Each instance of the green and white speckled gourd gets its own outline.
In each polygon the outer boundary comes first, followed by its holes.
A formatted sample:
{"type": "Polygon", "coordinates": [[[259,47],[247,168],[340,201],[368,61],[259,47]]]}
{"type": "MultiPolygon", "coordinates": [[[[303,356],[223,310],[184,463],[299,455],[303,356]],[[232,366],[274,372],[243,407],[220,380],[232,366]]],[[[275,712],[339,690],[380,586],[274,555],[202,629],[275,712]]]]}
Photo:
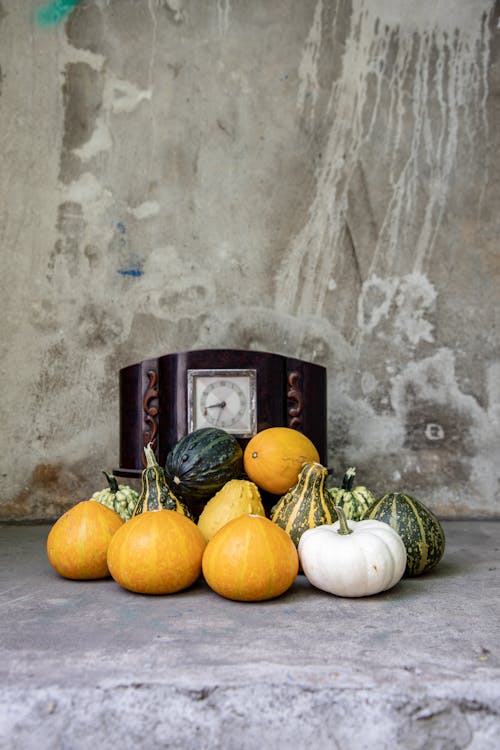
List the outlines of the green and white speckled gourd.
{"type": "Polygon", "coordinates": [[[375,496],[371,493],[369,489],[361,485],[353,487],[354,480],[356,473],[355,467],[350,467],[346,471],[340,488],[335,487],[327,489],[335,505],[341,507],[347,519],[357,521],[361,520],[363,514],[375,501],[375,496]]]}
{"type": "Polygon", "coordinates": [[[108,487],[94,493],[90,499],[99,502],[117,513],[126,521],[131,517],[138,500],[138,493],[133,489],[127,485],[119,485],[115,476],[104,471],[103,472],[108,482],[108,487]]]}
{"type": "Polygon", "coordinates": [[[147,511],[174,510],[194,521],[193,515],[184,503],[178,499],[169,487],[165,478],[164,470],[158,463],[150,442],[144,449],[147,463],[145,468],[142,473],[141,484],[141,492],[134,510],[133,515],[136,516],[147,511]]]}

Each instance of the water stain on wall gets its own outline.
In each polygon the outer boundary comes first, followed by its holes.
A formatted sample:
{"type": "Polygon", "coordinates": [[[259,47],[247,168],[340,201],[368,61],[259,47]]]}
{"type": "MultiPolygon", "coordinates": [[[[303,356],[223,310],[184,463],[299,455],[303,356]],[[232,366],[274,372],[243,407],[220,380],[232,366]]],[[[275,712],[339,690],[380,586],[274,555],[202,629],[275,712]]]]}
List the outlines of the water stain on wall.
{"type": "Polygon", "coordinates": [[[31,308],[30,323],[36,330],[44,334],[48,334],[57,330],[59,322],[59,311],[57,305],[53,299],[49,298],[47,299],[41,298],[33,300],[31,308]]]}
{"type": "Polygon", "coordinates": [[[85,228],[85,224],[81,206],[77,203],[70,201],[66,201],[58,207],[57,227],[59,234],[59,238],[56,242],[48,258],[47,271],[47,280],[52,283],[56,277],[60,283],[67,274],[71,279],[77,275],[80,264],[81,243],[85,228]]]}
{"type": "MultiPolygon", "coordinates": [[[[472,137],[479,146],[488,136],[486,101],[488,89],[489,39],[485,16],[478,12],[478,25],[457,31],[452,22],[433,27],[414,15],[414,26],[403,26],[404,10],[384,22],[387,12],[380,3],[353,2],[352,33],[344,39],[341,77],[331,74],[327,111],[335,114],[321,167],[317,171],[317,187],[306,224],[292,242],[277,275],[276,302],[281,309],[303,313],[324,314],[328,292],[327,281],[338,273],[347,232],[355,248],[364,242],[365,234],[356,232],[357,223],[350,220],[351,202],[358,191],[351,191],[351,179],[360,169],[373,177],[361,197],[367,204],[364,211],[376,225],[370,236],[377,239],[368,258],[360,264],[366,279],[371,275],[414,271],[425,273],[440,230],[451,178],[456,169],[459,143],[469,144],[472,137]]],[[[321,115],[313,105],[322,91],[319,70],[323,50],[326,56],[332,31],[325,28],[321,2],[319,1],[303,57],[303,78],[299,105],[308,119],[314,122],[321,115]]],[[[337,16],[333,19],[334,35],[339,34],[337,16]]]]}
{"type": "Polygon", "coordinates": [[[69,43],[76,49],[86,50],[94,54],[98,54],[102,51],[104,28],[103,30],[102,14],[97,5],[87,3],[81,8],[74,11],[69,17],[66,23],[65,30],[69,43]]]}
{"type": "Polygon", "coordinates": [[[2,503],[2,513],[6,516],[20,521],[27,520],[32,523],[38,521],[43,522],[54,521],[77,502],[89,499],[74,489],[82,485],[84,477],[83,472],[67,465],[40,463],[35,466],[31,475],[23,488],[12,500],[2,503]]]}
{"type": "Polygon", "coordinates": [[[333,377],[352,371],[352,350],[332,324],[326,320],[305,315],[299,321],[294,316],[271,309],[257,306],[240,306],[229,308],[218,308],[211,317],[212,336],[219,347],[240,347],[252,350],[271,351],[288,356],[292,352],[304,359],[321,364],[332,360],[335,364],[332,369],[333,377]]]}
{"type": "Polygon", "coordinates": [[[88,64],[81,62],[67,64],[65,70],[65,77],[63,87],[64,119],[64,126],[63,145],[61,159],[60,179],[67,184],[80,174],[81,167],[80,160],[73,154],[74,150],[84,145],[91,137],[94,131],[96,121],[102,105],[102,98],[103,86],[100,74],[88,64]]]}
{"type": "Polygon", "coordinates": [[[120,340],[123,329],[123,321],[119,318],[115,312],[110,310],[109,307],[102,307],[93,303],[89,303],[81,308],[78,315],[77,330],[80,345],[90,351],[108,348],[114,342],[120,340]]]}
{"type": "Polygon", "coordinates": [[[66,342],[61,338],[52,343],[45,352],[37,383],[37,390],[40,399],[43,399],[45,393],[50,393],[53,400],[57,401],[59,394],[63,392],[67,384],[67,378],[71,373],[70,348],[70,342],[66,342]]]}
{"type": "MultiPolygon", "coordinates": [[[[474,399],[460,392],[454,363],[436,325],[441,298],[448,294],[447,278],[439,268],[439,256],[457,185],[467,186],[476,160],[487,159],[483,148],[490,135],[488,77],[493,16],[489,1],[468,7],[469,23],[438,11],[428,16],[415,6],[354,0],[347,33],[341,3],[330,4],[330,16],[318,0],[301,61],[298,107],[303,127],[316,132],[327,125],[321,160],[316,167],[316,186],[304,225],[289,244],[276,275],[275,298],[277,309],[298,317],[328,318],[339,333],[337,346],[328,352],[329,371],[336,382],[330,397],[331,418],[329,444],[332,451],[366,465],[370,476],[378,477],[371,464],[376,461],[380,472],[428,488],[418,473],[441,467],[451,490],[449,498],[436,498],[451,507],[469,479],[477,474],[483,445],[477,439],[477,426],[487,424],[487,415],[474,399]],[[434,355],[442,367],[441,376],[449,386],[445,401],[432,382],[431,369],[417,367],[434,355]],[[332,39],[343,35],[342,60],[325,78],[324,69],[332,39]],[[348,341],[352,344],[350,382],[338,372],[335,360],[348,341]],[[415,367],[419,373],[419,399],[411,399],[411,388],[402,396],[395,384],[411,377],[415,367]]],[[[479,213],[488,180],[487,170],[483,170],[469,211],[479,213]]]]}
{"type": "Polygon", "coordinates": [[[187,315],[175,309],[174,305],[168,305],[173,314],[165,318],[160,318],[150,312],[151,306],[148,306],[148,312],[141,312],[134,315],[127,336],[123,336],[121,340],[116,342],[111,354],[107,359],[110,378],[117,382],[117,374],[116,363],[121,362],[124,366],[141,360],[145,357],[143,342],[148,341],[148,356],[154,356],[196,348],[197,343],[212,323],[212,316],[207,312],[202,311],[194,315],[187,315]]]}

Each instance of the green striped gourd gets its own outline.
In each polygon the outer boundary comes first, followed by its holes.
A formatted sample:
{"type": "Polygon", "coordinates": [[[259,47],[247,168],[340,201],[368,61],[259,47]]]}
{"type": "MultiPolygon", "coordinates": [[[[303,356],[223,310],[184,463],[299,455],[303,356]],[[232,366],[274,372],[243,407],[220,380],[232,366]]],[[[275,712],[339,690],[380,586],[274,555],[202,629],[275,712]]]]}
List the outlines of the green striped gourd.
{"type": "Polygon", "coordinates": [[[337,519],[334,502],[325,487],[325,483],[328,472],[326,468],[317,462],[308,462],[303,464],[296,483],[276,504],[271,510],[271,520],[286,530],[297,548],[301,536],[308,529],[321,525],[334,523],[337,519]]]}
{"type": "Polygon", "coordinates": [[[98,502],[113,510],[121,516],[124,521],[127,521],[132,515],[138,499],[138,493],[133,489],[127,485],[119,485],[117,480],[113,475],[103,471],[108,483],[108,487],[95,492],[90,499],[98,502]]]}
{"type": "Polygon", "coordinates": [[[387,493],[373,504],[363,515],[363,519],[374,519],[388,523],[402,538],[407,552],[407,564],[404,576],[417,576],[430,570],[441,560],[445,549],[445,536],[440,522],[431,510],[420,501],[401,493],[387,493]]]}
{"type": "Polygon", "coordinates": [[[211,498],[230,480],[238,477],[242,474],[243,454],[241,446],[234,436],[219,428],[206,427],[195,430],[180,439],[167,455],[165,471],[167,481],[175,493],[197,513],[201,512],[205,502],[211,498]]]}
{"type": "Polygon", "coordinates": [[[153,450],[150,443],[144,449],[147,463],[145,468],[142,473],[141,484],[141,492],[134,510],[133,515],[136,516],[146,511],[173,510],[178,512],[194,521],[192,514],[185,504],[176,497],[169,487],[166,481],[164,471],[157,461],[153,450]]]}
{"type": "Polygon", "coordinates": [[[353,487],[356,470],[353,466],[345,471],[341,488],[329,488],[328,491],[335,505],[341,507],[344,512],[345,517],[350,520],[359,521],[366,510],[375,502],[375,497],[367,487],[360,485],[353,487]]]}

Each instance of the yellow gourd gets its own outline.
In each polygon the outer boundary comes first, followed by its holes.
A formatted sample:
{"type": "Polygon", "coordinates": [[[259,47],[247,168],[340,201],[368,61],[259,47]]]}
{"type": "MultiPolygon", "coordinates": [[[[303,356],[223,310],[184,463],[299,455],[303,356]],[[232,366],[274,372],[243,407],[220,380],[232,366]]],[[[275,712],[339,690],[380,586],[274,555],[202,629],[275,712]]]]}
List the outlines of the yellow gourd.
{"type": "Polygon", "coordinates": [[[198,526],[206,541],[210,540],[220,528],[233,519],[245,514],[251,514],[264,516],[265,512],[258,488],[253,482],[247,480],[233,479],[227,482],[206,504],[198,520],[198,526]]]}

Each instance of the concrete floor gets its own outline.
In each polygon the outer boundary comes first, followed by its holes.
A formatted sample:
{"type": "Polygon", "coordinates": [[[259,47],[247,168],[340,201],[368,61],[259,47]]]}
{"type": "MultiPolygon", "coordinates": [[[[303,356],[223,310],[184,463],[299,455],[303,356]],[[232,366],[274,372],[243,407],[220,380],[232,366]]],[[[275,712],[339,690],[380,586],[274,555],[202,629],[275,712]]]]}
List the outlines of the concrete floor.
{"type": "Polygon", "coordinates": [[[404,748],[410,750],[498,750],[500,746],[500,603],[499,574],[500,522],[444,522],[447,539],[446,555],[434,572],[418,579],[405,579],[392,590],[369,599],[339,599],[311,588],[302,575],[285,596],[266,603],[239,604],[219,597],[201,581],[181,595],[148,597],[128,593],[112,581],[72,582],[61,578],[50,568],[44,551],[49,526],[0,526],[0,749],[5,750],[79,750],[109,747],[150,749],[162,748],[244,750],[255,748],[404,748]]]}

